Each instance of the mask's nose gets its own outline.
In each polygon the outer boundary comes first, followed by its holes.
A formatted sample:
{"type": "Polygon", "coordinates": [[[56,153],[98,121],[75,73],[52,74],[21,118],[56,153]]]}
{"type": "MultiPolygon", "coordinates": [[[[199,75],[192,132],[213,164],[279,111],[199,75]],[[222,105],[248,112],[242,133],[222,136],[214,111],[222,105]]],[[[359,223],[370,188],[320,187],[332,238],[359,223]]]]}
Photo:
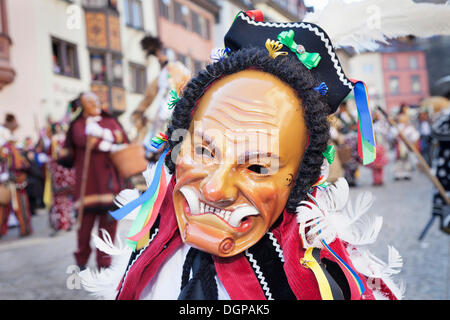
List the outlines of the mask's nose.
{"type": "Polygon", "coordinates": [[[200,186],[200,190],[205,201],[209,202],[221,207],[226,207],[231,205],[237,200],[238,194],[238,190],[235,185],[231,166],[225,166],[225,165],[213,172],[201,182],[200,186]]]}

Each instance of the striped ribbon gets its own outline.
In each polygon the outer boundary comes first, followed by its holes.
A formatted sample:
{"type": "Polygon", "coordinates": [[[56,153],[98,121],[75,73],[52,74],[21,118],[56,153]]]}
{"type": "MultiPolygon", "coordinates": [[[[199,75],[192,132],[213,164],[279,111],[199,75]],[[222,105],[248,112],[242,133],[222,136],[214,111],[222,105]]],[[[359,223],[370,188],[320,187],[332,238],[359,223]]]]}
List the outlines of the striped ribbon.
{"type": "Polygon", "coordinates": [[[110,213],[113,218],[117,220],[121,220],[135,209],[146,202],[150,200],[158,189],[164,162],[164,160],[169,150],[165,150],[158,161],[156,166],[155,173],[153,180],[148,189],[138,198],[130,202],[126,205],[119,209],[110,213]]]}
{"type": "Polygon", "coordinates": [[[372,118],[369,106],[369,97],[367,88],[364,82],[352,79],[351,81],[354,83],[354,93],[355,101],[357,108],[359,124],[358,129],[358,153],[360,157],[363,161],[363,166],[372,163],[376,158],[376,146],[372,118]]]}
{"type": "Polygon", "coordinates": [[[151,146],[157,150],[159,150],[168,140],[166,135],[162,133],[159,133],[156,137],[152,138],[151,142],[151,146]]]}
{"type": "Polygon", "coordinates": [[[328,252],[330,252],[338,261],[351,275],[353,279],[356,283],[360,294],[361,296],[365,291],[365,289],[362,281],[355,271],[338,255],[331,248],[324,240],[321,240],[321,242],[328,252]]]}

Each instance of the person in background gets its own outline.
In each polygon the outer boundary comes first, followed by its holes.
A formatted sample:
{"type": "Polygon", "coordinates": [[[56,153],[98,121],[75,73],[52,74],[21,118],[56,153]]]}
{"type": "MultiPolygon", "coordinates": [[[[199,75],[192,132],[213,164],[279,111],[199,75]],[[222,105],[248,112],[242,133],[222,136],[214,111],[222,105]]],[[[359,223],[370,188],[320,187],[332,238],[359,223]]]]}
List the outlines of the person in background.
{"type": "Polygon", "coordinates": [[[39,149],[38,145],[36,149],[30,149],[24,150],[24,155],[26,158],[29,165],[26,171],[27,175],[27,183],[26,190],[29,200],[31,214],[34,215],[36,214],[36,210],[43,207],[43,194],[45,178],[43,163],[45,162],[47,157],[44,157],[44,160],[40,155],[39,149]]]}
{"type": "Polygon", "coordinates": [[[431,147],[432,143],[431,130],[431,125],[427,110],[421,110],[418,116],[418,122],[419,120],[418,128],[420,136],[420,151],[422,155],[428,164],[429,166],[431,163],[431,147]]]}
{"type": "MultiPolygon", "coordinates": [[[[394,180],[410,180],[412,176],[413,166],[412,166],[408,148],[398,136],[396,139],[396,157],[394,173],[394,180]]],[[[419,133],[416,129],[412,124],[408,112],[408,106],[404,103],[400,108],[400,110],[396,118],[397,122],[397,129],[394,129],[394,135],[398,135],[396,131],[398,129],[412,144],[416,144],[420,137],[419,133]]]]}
{"type": "MultiPolygon", "coordinates": [[[[438,113],[436,121],[432,124],[431,137],[437,143],[436,152],[433,152],[432,165],[432,171],[436,176],[444,189],[448,198],[450,195],[450,119],[450,109],[447,109],[438,113]]],[[[440,230],[445,233],[450,234],[450,208],[436,188],[433,188],[432,209],[432,215],[440,218],[440,230]]]]}
{"type": "Polygon", "coordinates": [[[348,109],[346,101],[340,104],[336,117],[337,117],[337,127],[342,137],[342,142],[337,149],[339,157],[342,162],[342,167],[344,171],[344,176],[350,186],[355,188],[358,175],[358,171],[360,164],[357,146],[357,121],[348,109]]]}
{"type": "Polygon", "coordinates": [[[14,213],[19,225],[20,233],[22,237],[32,234],[31,215],[29,201],[26,190],[27,180],[26,171],[28,167],[28,163],[19,150],[16,145],[17,139],[13,136],[19,125],[14,114],[6,114],[4,125],[0,126],[1,167],[0,175],[2,184],[8,188],[11,194],[9,203],[0,204],[0,234],[5,235],[7,234],[10,212],[14,213]]]}
{"type": "Polygon", "coordinates": [[[376,148],[376,160],[368,166],[372,169],[373,181],[373,186],[382,186],[384,183],[384,167],[388,164],[389,160],[387,154],[388,147],[388,143],[386,138],[386,134],[389,130],[389,126],[386,121],[383,120],[378,112],[375,112],[373,116],[375,138],[377,143],[376,148]]]}
{"type": "MultiPolygon", "coordinates": [[[[98,221],[99,236],[101,229],[105,229],[114,241],[116,232],[117,222],[107,213],[115,208],[113,203],[114,197],[124,186],[124,182],[119,175],[110,158],[110,153],[118,149],[120,144],[128,143],[128,138],[118,120],[102,109],[99,99],[94,93],[87,92],[80,95],[76,104],[83,109],[78,116],[72,121],[68,130],[64,146],[65,151],[61,152],[60,158],[71,156],[73,160],[73,166],[75,170],[75,187],[74,198],[78,211],[82,200],[84,209],[81,219],[81,223],[77,232],[77,248],[74,255],[77,264],[81,270],[85,268],[91,252],[90,241],[94,224],[98,221]],[[90,160],[85,164],[85,155],[88,143],[92,145],[90,160]],[[86,172],[87,179],[84,197],[81,199],[82,194],[83,176],[86,172]]],[[[96,256],[96,262],[99,269],[108,267],[111,262],[111,257],[97,249],[96,256]]]]}
{"type": "Polygon", "coordinates": [[[140,132],[136,133],[138,137],[144,137],[142,141],[148,152],[154,152],[151,146],[151,139],[160,132],[165,132],[168,120],[172,113],[172,109],[168,108],[168,104],[171,98],[170,94],[173,90],[180,96],[181,90],[191,77],[190,71],[179,61],[171,61],[161,41],[158,37],[147,35],[141,41],[142,48],[148,57],[153,56],[157,59],[160,69],[158,76],[149,84],[142,100],[131,116],[131,121],[137,127],[141,126],[145,133],[143,136],[140,132]],[[157,104],[157,111],[154,118],[150,119],[142,126],[140,122],[147,110],[153,104],[154,100],[157,104]]]}
{"type": "Polygon", "coordinates": [[[52,237],[60,231],[71,231],[73,224],[73,219],[74,215],[73,210],[73,196],[75,185],[75,169],[71,168],[67,168],[59,164],[57,160],[60,156],[66,138],[60,123],[56,123],[51,126],[52,134],[52,141],[50,150],[50,154],[47,173],[50,177],[49,182],[51,186],[51,205],[49,215],[50,226],[52,227],[52,237]]]}

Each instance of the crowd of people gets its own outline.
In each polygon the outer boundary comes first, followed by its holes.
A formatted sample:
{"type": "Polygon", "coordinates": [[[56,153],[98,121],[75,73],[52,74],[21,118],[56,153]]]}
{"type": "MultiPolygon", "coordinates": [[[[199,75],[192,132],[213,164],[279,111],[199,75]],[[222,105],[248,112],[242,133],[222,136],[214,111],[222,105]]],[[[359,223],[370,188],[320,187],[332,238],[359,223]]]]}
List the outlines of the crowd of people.
{"type": "MultiPolygon", "coordinates": [[[[414,170],[427,171],[436,177],[443,189],[448,194],[450,189],[448,168],[450,149],[448,143],[450,136],[448,129],[448,123],[450,116],[450,107],[436,108],[432,106],[411,106],[403,104],[389,116],[376,107],[372,114],[374,126],[373,127],[377,145],[375,161],[368,166],[372,172],[372,186],[382,186],[386,183],[392,181],[411,180],[414,170]],[[393,170],[390,177],[385,169],[389,163],[393,163],[393,170]]],[[[345,177],[351,187],[357,187],[362,165],[358,152],[358,126],[357,117],[344,100],[337,113],[331,120],[331,137],[337,151],[337,159],[330,168],[330,180],[334,181],[341,176],[345,177]]],[[[432,215],[440,218],[442,231],[450,233],[450,224],[448,207],[435,185],[432,198],[432,215]]]]}
{"type": "MultiPolygon", "coordinates": [[[[131,150],[127,158],[132,160],[129,166],[139,163],[137,170],[144,171],[149,162],[155,162],[160,154],[152,145],[152,137],[158,132],[164,132],[172,110],[165,108],[171,97],[171,91],[180,91],[182,86],[190,79],[190,73],[186,67],[178,62],[169,60],[167,51],[158,37],[148,35],[141,41],[142,49],[147,55],[156,57],[160,68],[160,73],[153,82],[149,84],[142,101],[131,116],[132,128],[129,132],[125,132],[117,117],[104,110],[98,96],[91,92],[84,92],[70,102],[66,113],[62,119],[56,122],[48,118],[46,124],[34,139],[26,137],[24,141],[19,141],[15,134],[20,124],[14,114],[7,114],[4,122],[0,127],[0,238],[18,226],[21,238],[33,234],[32,218],[40,210],[47,213],[51,237],[75,229],[77,233],[77,247],[73,257],[81,270],[85,268],[92,250],[90,246],[91,234],[96,223],[98,223],[98,233],[106,231],[114,243],[117,223],[108,212],[115,209],[114,196],[127,186],[132,186],[142,191],[147,187],[142,175],[132,173],[125,176],[116,162],[124,161],[122,155],[131,150]],[[149,122],[146,113],[154,100],[158,100],[158,111],[149,122]],[[114,160],[112,155],[122,153],[114,160]]],[[[96,260],[98,268],[107,268],[111,262],[111,257],[97,249],[96,260]]]]}
{"type": "MultiPolygon", "coordinates": [[[[389,162],[394,162],[394,168],[392,180],[410,180],[417,163],[416,156],[401,139],[399,132],[413,145],[429,166],[432,165],[433,152],[432,123],[428,109],[402,104],[397,111],[390,115],[395,124],[392,124],[376,107],[372,113],[374,128],[374,132],[377,144],[375,161],[368,166],[372,170],[373,186],[382,186],[386,181],[386,174],[384,169],[389,162]]],[[[348,107],[347,102],[343,102],[335,116],[331,121],[332,139],[336,147],[339,161],[336,161],[334,171],[336,176],[344,176],[352,187],[356,186],[360,174],[359,170],[362,166],[357,147],[358,135],[358,126],[357,115],[353,114],[352,109],[348,107]]]]}
{"type": "MultiPolygon", "coordinates": [[[[11,227],[19,226],[21,238],[32,234],[32,216],[36,214],[38,209],[46,209],[52,237],[60,232],[69,231],[76,227],[78,243],[74,255],[78,266],[84,268],[91,252],[90,239],[95,222],[99,220],[99,229],[105,229],[114,239],[117,222],[109,216],[108,211],[114,208],[113,198],[125,185],[125,181],[111,162],[110,153],[128,144],[128,138],[119,121],[101,108],[99,98],[91,92],[84,92],[70,103],[68,114],[59,122],[50,122],[40,131],[38,140],[34,145],[29,137],[22,144],[14,134],[19,125],[16,116],[7,113],[4,124],[0,126],[1,146],[1,176],[0,226],[1,236],[5,236],[11,227]]],[[[97,261],[99,268],[109,266],[110,257],[97,251],[97,261]]]]}

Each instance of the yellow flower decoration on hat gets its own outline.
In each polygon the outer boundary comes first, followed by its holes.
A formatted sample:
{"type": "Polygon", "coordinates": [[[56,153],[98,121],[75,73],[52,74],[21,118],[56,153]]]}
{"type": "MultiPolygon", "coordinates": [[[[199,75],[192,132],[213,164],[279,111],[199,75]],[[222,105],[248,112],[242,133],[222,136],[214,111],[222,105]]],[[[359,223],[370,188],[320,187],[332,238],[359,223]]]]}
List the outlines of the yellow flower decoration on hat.
{"type": "Polygon", "coordinates": [[[268,39],[267,40],[265,44],[265,45],[269,53],[269,56],[275,59],[279,56],[282,55],[286,55],[289,53],[284,51],[278,52],[283,46],[279,41],[276,41],[268,39]]]}

